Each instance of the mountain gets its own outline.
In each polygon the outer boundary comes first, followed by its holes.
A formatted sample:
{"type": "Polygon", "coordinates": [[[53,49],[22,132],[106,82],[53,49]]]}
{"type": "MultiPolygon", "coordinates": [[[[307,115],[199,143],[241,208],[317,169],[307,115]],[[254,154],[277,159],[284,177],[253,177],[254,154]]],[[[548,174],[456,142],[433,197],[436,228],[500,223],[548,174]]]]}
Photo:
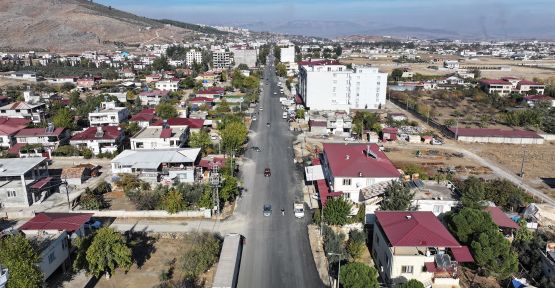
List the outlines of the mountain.
{"type": "Polygon", "coordinates": [[[172,25],[132,14],[86,0],[1,0],[0,5],[0,49],[48,51],[65,52],[79,52],[89,50],[96,50],[103,51],[120,47],[135,47],[153,42],[160,43],[168,43],[178,41],[201,30],[202,26],[178,22],[181,25],[172,25]]]}

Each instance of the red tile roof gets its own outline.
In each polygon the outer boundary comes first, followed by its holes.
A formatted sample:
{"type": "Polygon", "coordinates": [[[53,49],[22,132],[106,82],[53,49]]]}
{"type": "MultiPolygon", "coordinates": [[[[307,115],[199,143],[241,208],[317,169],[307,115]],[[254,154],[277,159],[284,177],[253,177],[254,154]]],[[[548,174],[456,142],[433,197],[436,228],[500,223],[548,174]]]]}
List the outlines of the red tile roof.
{"type": "Polygon", "coordinates": [[[391,127],[385,127],[387,128],[383,128],[382,131],[384,133],[397,134],[398,130],[397,128],[391,127]]]}
{"type": "Polygon", "coordinates": [[[197,102],[213,102],[214,100],[215,99],[204,97],[196,97],[188,100],[192,103],[197,102]]]}
{"type": "Polygon", "coordinates": [[[225,92],[225,88],[221,87],[211,87],[204,89],[197,92],[197,94],[201,95],[206,94],[224,94],[225,92]]]}
{"type": "Polygon", "coordinates": [[[200,160],[199,165],[200,166],[207,169],[211,169],[212,167],[217,166],[220,168],[221,168],[224,166],[225,160],[223,157],[208,157],[200,160]]]}
{"type": "Polygon", "coordinates": [[[8,149],[8,154],[10,154],[15,155],[19,157],[19,154],[21,150],[27,143],[17,143],[8,149]]]}
{"type": "Polygon", "coordinates": [[[96,133],[98,128],[94,127],[90,127],[83,131],[75,135],[71,139],[71,141],[75,141],[98,140],[116,140],[120,136],[122,132],[119,127],[115,126],[102,126],[103,133],[101,137],[97,137],[96,133]]]}
{"type": "Polygon", "coordinates": [[[329,197],[338,197],[343,195],[343,193],[341,192],[331,192],[325,180],[323,178],[322,180],[318,180],[316,181],[316,185],[322,206],[325,206],[329,197]]]}
{"type": "Polygon", "coordinates": [[[519,225],[515,222],[510,219],[499,207],[487,207],[483,209],[488,212],[490,215],[493,221],[497,226],[505,228],[509,228],[518,229],[519,225]]]}
{"type": "Polygon", "coordinates": [[[331,172],[334,177],[354,177],[377,178],[396,178],[400,176],[399,172],[384,153],[379,148],[377,144],[354,144],[332,143],[324,143],[323,147],[331,172]],[[366,151],[369,147],[371,152],[377,156],[377,159],[366,155],[366,151]]]}
{"type": "Polygon", "coordinates": [[[312,127],[327,127],[327,121],[310,120],[309,121],[309,126],[312,127]]]}
{"type": "Polygon", "coordinates": [[[481,84],[488,85],[513,85],[509,82],[504,80],[492,79],[484,79],[479,81],[481,84]]]}
{"type": "Polygon", "coordinates": [[[516,138],[543,138],[537,134],[537,133],[533,131],[519,130],[507,130],[490,128],[458,128],[458,130],[455,128],[449,128],[450,131],[459,136],[480,137],[493,137],[516,138]]]}
{"type": "Polygon", "coordinates": [[[547,95],[537,94],[539,95],[528,95],[524,97],[524,99],[530,101],[539,100],[554,101],[555,99],[554,97],[551,97],[547,95]]]}
{"type": "Polygon", "coordinates": [[[60,231],[65,230],[71,233],[77,230],[92,217],[93,213],[49,213],[44,212],[34,215],[36,216],[21,226],[19,230],[58,230],[60,231]]]}
{"type": "Polygon", "coordinates": [[[169,91],[161,90],[152,90],[150,91],[144,91],[139,94],[139,96],[154,96],[163,97],[168,95],[169,91]]]}
{"type": "Polygon", "coordinates": [[[55,128],[54,131],[49,133],[46,128],[26,128],[21,130],[14,136],[17,137],[41,137],[56,136],[58,137],[64,132],[65,128],[55,128]]]}
{"type": "Polygon", "coordinates": [[[160,134],[160,138],[170,138],[172,135],[172,129],[170,128],[166,128],[162,129],[162,130],[160,134]]]}
{"type": "Polygon", "coordinates": [[[451,247],[450,249],[456,261],[460,262],[461,263],[467,263],[474,262],[474,259],[467,246],[463,246],[459,247],[451,247]]]}
{"type": "Polygon", "coordinates": [[[330,59],[313,60],[309,59],[310,60],[299,61],[298,64],[300,66],[305,66],[303,65],[311,66],[330,65],[340,65],[339,61],[330,59]]]}
{"type": "Polygon", "coordinates": [[[32,189],[41,189],[53,179],[53,177],[45,177],[36,182],[32,185],[31,186],[32,189]]]}
{"type": "Polygon", "coordinates": [[[538,86],[542,86],[545,84],[541,83],[535,82],[534,81],[524,80],[520,80],[518,83],[518,85],[529,85],[538,86]]]}
{"type": "MultiPolygon", "coordinates": [[[[196,129],[202,128],[204,125],[204,121],[203,119],[181,118],[169,118],[168,120],[167,118],[167,123],[170,127],[173,126],[188,126],[189,128],[196,129]]],[[[155,122],[150,126],[162,126],[164,122],[164,120],[160,119],[155,122]]]]}
{"type": "Polygon", "coordinates": [[[413,211],[409,212],[393,211],[376,211],[377,224],[379,224],[392,247],[413,247],[417,246],[440,247],[462,247],[457,241],[448,231],[432,212],[428,211],[413,211]]]}
{"type": "Polygon", "coordinates": [[[0,135],[4,135],[5,136],[14,134],[20,130],[25,128],[31,121],[30,119],[18,118],[0,117],[0,135]]]}
{"type": "Polygon", "coordinates": [[[132,116],[131,115],[130,121],[135,122],[145,122],[143,121],[149,122],[153,120],[157,117],[153,114],[139,113],[132,116]]]}

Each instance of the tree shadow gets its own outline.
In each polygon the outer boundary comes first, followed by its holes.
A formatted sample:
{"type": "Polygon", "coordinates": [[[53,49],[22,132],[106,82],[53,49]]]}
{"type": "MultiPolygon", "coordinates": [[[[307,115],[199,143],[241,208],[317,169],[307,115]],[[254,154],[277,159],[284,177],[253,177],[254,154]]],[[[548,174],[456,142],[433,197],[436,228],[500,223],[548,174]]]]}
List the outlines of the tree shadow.
{"type": "Polygon", "coordinates": [[[148,233],[144,231],[134,231],[132,230],[125,233],[127,241],[132,250],[132,256],[138,267],[140,269],[156,250],[155,245],[157,238],[148,235],[148,233]]]}

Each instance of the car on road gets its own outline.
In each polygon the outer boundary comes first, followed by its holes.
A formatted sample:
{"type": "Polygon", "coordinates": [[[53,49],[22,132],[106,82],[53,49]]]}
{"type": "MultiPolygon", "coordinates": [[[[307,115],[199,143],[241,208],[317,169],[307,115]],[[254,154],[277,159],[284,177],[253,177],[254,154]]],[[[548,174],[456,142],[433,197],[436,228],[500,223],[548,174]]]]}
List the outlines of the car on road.
{"type": "Polygon", "coordinates": [[[253,149],[251,150],[254,150],[256,152],[261,152],[261,149],[259,147],[255,146],[251,148],[253,149]]]}
{"type": "Polygon", "coordinates": [[[272,93],[275,95],[277,95],[277,92],[272,93]]]}
{"type": "Polygon", "coordinates": [[[320,138],[324,139],[328,139],[330,137],[326,134],[322,134],[321,136],[320,134],[320,138]]]}
{"type": "Polygon", "coordinates": [[[264,176],[266,177],[270,177],[271,175],[271,173],[270,168],[265,168],[264,172],[264,176]]]}
{"type": "Polygon", "coordinates": [[[91,218],[90,220],[84,223],[85,230],[86,229],[98,229],[102,226],[102,222],[98,220],[95,220],[91,218]]]}
{"type": "Polygon", "coordinates": [[[271,216],[272,212],[272,206],[269,204],[265,204],[263,207],[263,215],[266,216],[266,217],[271,216]]]}
{"type": "Polygon", "coordinates": [[[256,121],[257,120],[257,116],[255,114],[252,118],[253,121],[256,121]]]}
{"type": "Polygon", "coordinates": [[[294,214],[296,218],[303,218],[304,216],[304,204],[302,203],[295,203],[293,209],[294,207],[294,214]]]}
{"type": "Polygon", "coordinates": [[[270,127],[270,122],[267,122],[266,125],[268,127],[270,127]]]}
{"type": "Polygon", "coordinates": [[[260,111],[263,111],[263,107],[261,105],[259,108],[260,111]]]}
{"type": "Polygon", "coordinates": [[[357,140],[353,137],[347,137],[343,139],[346,141],[353,141],[357,140]]]}

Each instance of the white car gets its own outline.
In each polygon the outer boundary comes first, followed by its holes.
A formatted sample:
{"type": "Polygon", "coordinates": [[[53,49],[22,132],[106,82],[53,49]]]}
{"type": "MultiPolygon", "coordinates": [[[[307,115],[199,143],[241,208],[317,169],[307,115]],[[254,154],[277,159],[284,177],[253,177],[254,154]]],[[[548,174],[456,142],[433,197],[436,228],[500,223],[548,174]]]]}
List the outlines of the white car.
{"type": "Polygon", "coordinates": [[[262,106],[258,108],[260,109],[258,110],[263,111],[263,107],[262,106]]]}
{"type": "Polygon", "coordinates": [[[357,140],[353,137],[347,137],[343,139],[346,141],[353,141],[357,140]]]}
{"type": "Polygon", "coordinates": [[[256,115],[252,117],[252,121],[256,121],[257,119],[256,115]]]}
{"type": "Polygon", "coordinates": [[[434,145],[442,145],[443,143],[442,141],[434,138],[431,140],[431,144],[434,145]]]}

